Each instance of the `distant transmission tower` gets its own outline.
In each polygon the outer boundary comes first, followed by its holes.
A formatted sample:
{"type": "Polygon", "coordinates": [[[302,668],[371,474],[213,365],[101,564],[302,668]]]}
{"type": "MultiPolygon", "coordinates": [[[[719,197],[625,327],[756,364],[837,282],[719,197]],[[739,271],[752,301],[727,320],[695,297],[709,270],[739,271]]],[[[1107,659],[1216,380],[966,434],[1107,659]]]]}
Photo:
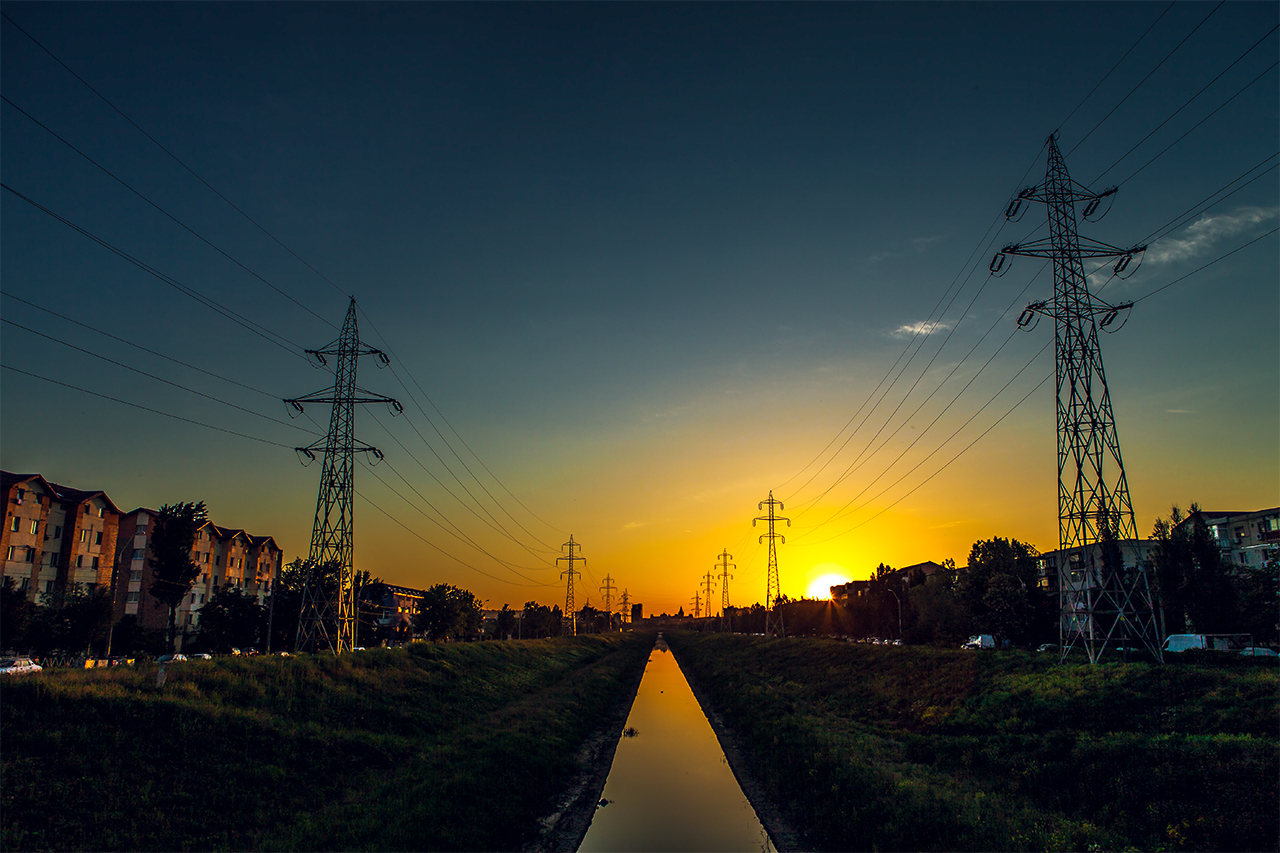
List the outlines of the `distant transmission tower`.
{"type": "Polygon", "coordinates": [[[693,615],[695,619],[701,618],[701,599],[699,594],[696,590],[694,598],[691,601],[694,611],[693,615]]]}
{"type": "Polygon", "coordinates": [[[612,632],[612,618],[613,614],[612,607],[612,591],[616,589],[611,578],[607,573],[605,583],[599,588],[604,594],[605,601],[604,610],[606,615],[608,627],[607,630],[612,632]]]}
{"type": "Polygon", "coordinates": [[[1063,657],[1076,642],[1085,646],[1094,664],[1109,644],[1139,641],[1161,660],[1161,642],[1148,581],[1138,547],[1138,535],[1097,334],[1098,327],[1106,331],[1133,302],[1111,305],[1090,292],[1082,259],[1118,258],[1111,275],[1120,276],[1146,245],[1124,249],[1077,236],[1076,204],[1084,204],[1082,215],[1088,222],[1115,187],[1096,193],[1071,180],[1053,134],[1048,140],[1048,162],[1044,184],[1022,190],[1006,210],[1006,217],[1016,219],[1023,200],[1046,203],[1051,236],[1030,243],[1006,246],[992,261],[992,272],[1000,272],[1006,254],[1053,259],[1055,293],[1052,302],[1031,302],[1019,319],[1019,326],[1030,330],[1042,314],[1055,322],[1060,549],[1057,568],[1060,611],[1059,630],[1063,657]]]}
{"type": "Polygon", "coordinates": [[[721,632],[732,632],[731,618],[729,614],[729,581],[733,576],[728,572],[728,568],[736,568],[736,564],[728,562],[732,555],[728,553],[726,548],[719,557],[721,562],[715,565],[721,569],[722,599],[721,632]]]}
{"type": "Polygon", "coordinates": [[[630,599],[628,590],[624,589],[620,596],[619,608],[620,624],[631,624],[630,603],[630,599]]]}
{"type": "Polygon", "coordinates": [[[571,635],[576,636],[577,632],[576,621],[576,612],[574,600],[574,575],[582,575],[574,567],[575,561],[580,561],[585,564],[585,558],[576,553],[581,547],[580,543],[576,543],[571,533],[570,540],[561,547],[567,549],[566,555],[555,558],[557,562],[566,561],[568,565],[567,569],[561,573],[561,577],[566,577],[566,608],[563,617],[565,626],[569,628],[571,635]]]}
{"type": "Polygon", "coordinates": [[[712,613],[712,603],[715,580],[714,574],[709,569],[704,576],[700,585],[700,589],[704,592],[703,599],[706,604],[706,613],[707,617],[711,617],[712,613]]]}
{"type": "Polygon", "coordinates": [[[354,453],[369,453],[379,461],[383,455],[375,448],[354,439],[354,404],[386,403],[395,415],[402,411],[401,404],[392,398],[369,394],[356,386],[357,362],[360,355],[377,355],[382,365],[390,363],[384,352],[361,344],[358,337],[355,302],[352,298],[338,339],[322,349],[305,351],[322,366],[327,365],[326,356],[336,356],[334,386],[299,398],[283,401],[302,414],[305,403],[326,403],[332,405],[328,434],[307,447],[294,448],[308,465],[319,452],[324,456],[295,646],[298,650],[319,648],[321,642],[335,654],[351,650],[355,644],[356,621],[353,554],[353,525],[354,453]],[[333,566],[337,566],[337,589],[326,589],[325,579],[333,566]]]}
{"type": "Polygon", "coordinates": [[[768,514],[753,519],[753,527],[760,521],[768,521],[768,532],[759,537],[760,543],[767,537],[769,541],[767,586],[766,591],[766,636],[776,636],[784,634],[785,630],[782,619],[781,613],[774,615],[774,607],[781,593],[778,571],[775,539],[781,539],[785,545],[785,536],[775,532],[775,523],[785,520],[790,527],[790,519],[776,515],[776,511],[785,508],[782,502],[774,499],[770,490],[768,499],[759,503],[758,510],[768,506],[768,514]]]}

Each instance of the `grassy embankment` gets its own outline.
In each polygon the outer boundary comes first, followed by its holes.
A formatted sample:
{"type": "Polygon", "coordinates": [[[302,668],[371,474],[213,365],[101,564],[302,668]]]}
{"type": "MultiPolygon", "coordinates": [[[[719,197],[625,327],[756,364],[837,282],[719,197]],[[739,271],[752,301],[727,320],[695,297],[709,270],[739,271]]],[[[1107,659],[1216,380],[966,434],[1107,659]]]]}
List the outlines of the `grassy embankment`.
{"type": "Polygon", "coordinates": [[[1277,816],[1280,674],[1276,667],[1124,664],[1059,664],[1041,655],[853,645],[813,639],[770,640],[739,635],[675,634],[667,638],[685,672],[707,697],[743,747],[751,773],[771,792],[807,845],[819,850],[1086,850],[1275,850],[1280,823],[1277,816]]]}
{"type": "Polygon", "coordinates": [[[0,805],[4,849],[325,850],[354,849],[515,849],[538,838],[538,819],[551,811],[553,798],[578,770],[573,754],[637,680],[653,641],[652,635],[630,634],[536,641],[450,645],[416,644],[406,649],[290,658],[228,658],[169,666],[166,685],[156,689],[156,665],[84,671],[53,671],[6,679],[0,704],[3,745],[3,788],[0,805]]]}

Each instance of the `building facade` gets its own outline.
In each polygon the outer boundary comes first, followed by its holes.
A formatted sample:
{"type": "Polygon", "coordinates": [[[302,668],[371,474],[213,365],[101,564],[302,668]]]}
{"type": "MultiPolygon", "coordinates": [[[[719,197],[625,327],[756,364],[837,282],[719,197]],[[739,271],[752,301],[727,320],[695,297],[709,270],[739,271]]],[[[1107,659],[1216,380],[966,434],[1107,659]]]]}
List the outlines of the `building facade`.
{"type": "Polygon", "coordinates": [[[80,490],[49,482],[39,474],[19,474],[0,471],[0,488],[4,494],[3,532],[0,536],[0,553],[3,557],[3,577],[11,577],[33,602],[42,594],[66,591],[77,583],[89,591],[112,586],[121,513],[105,492],[80,490]]]}
{"type": "MultiPolygon", "coordinates": [[[[207,521],[196,533],[190,557],[200,570],[191,589],[176,610],[176,624],[184,637],[198,629],[200,608],[219,590],[228,586],[240,589],[264,605],[283,564],[283,553],[272,537],[249,534],[243,529],[222,527],[207,521]]],[[[157,512],[147,508],[139,508],[123,515],[120,524],[120,538],[123,543],[121,565],[116,588],[116,617],[135,616],[143,630],[161,630],[168,627],[169,609],[148,592],[154,577],[150,565],[152,535],[157,512]]]]}
{"type": "Polygon", "coordinates": [[[1219,547],[1224,563],[1260,568],[1268,561],[1280,558],[1280,507],[1247,512],[1211,512],[1201,510],[1200,514],[1219,547]]]}

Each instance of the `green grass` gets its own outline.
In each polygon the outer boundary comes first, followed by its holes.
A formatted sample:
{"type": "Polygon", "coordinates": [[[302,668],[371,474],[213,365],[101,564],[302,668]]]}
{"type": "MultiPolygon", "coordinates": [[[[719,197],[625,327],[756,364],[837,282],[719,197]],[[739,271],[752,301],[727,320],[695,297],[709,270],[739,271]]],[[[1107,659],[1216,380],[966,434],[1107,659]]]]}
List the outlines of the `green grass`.
{"type": "Polygon", "coordinates": [[[4,849],[184,850],[515,849],[537,838],[537,819],[551,810],[554,797],[576,770],[573,754],[635,682],[652,644],[652,636],[629,634],[537,641],[414,646],[399,650],[374,650],[340,657],[230,658],[170,665],[166,685],[156,689],[156,666],[82,671],[51,671],[4,681],[0,703],[4,773],[0,809],[4,849]]]}
{"type": "Polygon", "coordinates": [[[1026,849],[1275,850],[1280,829],[1276,805],[1280,684],[1276,666],[1242,667],[1060,664],[1045,655],[851,645],[812,639],[773,640],[731,635],[668,635],[677,657],[746,746],[752,770],[774,794],[808,845],[820,850],[1021,850],[1026,849]]]}

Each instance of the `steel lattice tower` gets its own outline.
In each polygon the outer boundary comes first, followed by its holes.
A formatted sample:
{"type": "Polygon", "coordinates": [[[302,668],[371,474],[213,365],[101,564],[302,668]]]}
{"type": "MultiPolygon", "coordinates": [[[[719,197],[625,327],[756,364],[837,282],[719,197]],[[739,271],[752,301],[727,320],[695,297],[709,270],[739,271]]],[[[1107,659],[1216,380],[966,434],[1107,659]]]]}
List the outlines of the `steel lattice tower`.
{"type": "Polygon", "coordinates": [[[1022,190],[1006,211],[1007,218],[1014,219],[1023,200],[1042,202],[1047,206],[1050,237],[1032,242],[1006,246],[991,264],[994,272],[1003,265],[1003,254],[1053,259],[1055,295],[1051,303],[1032,302],[1019,319],[1019,326],[1029,329],[1040,315],[1052,317],[1055,323],[1060,551],[1058,556],[1059,630],[1063,657],[1077,641],[1085,646],[1093,663],[1112,641],[1140,640],[1157,658],[1161,658],[1159,633],[1145,570],[1137,550],[1138,535],[1098,339],[1098,328],[1107,329],[1132,302],[1111,305],[1090,292],[1082,260],[1118,258],[1112,275],[1121,274],[1145,245],[1124,249],[1078,236],[1076,206],[1083,203],[1086,220],[1116,188],[1097,193],[1071,180],[1054,135],[1049,138],[1047,170],[1044,184],[1022,190]]]}
{"type": "Polygon", "coordinates": [[[608,631],[612,631],[612,591],[617,588],[613,584],[611,576],[607,574],[606,576],[605,583],[601,585],[600,590],[604,595],[605,601],[604,611],[607,617],[608,631]]]}
{"type": "Polygon", "coordinates": [[[760,521],[768,521],[768,532],[759,536],[759,541],[763,542],[765,538],[769,539],[767,584],[766,589],[766,636],[782,635],[785,631],[781,614],[774,615],[774,606],[781,594],[779,581],[775,540],[780,538],[785,545],[785,536],[775,532],[776,522],[784,521],[790,526],[790,519],[779,516],[775,512],[785,508],[782,502],[774,499],[771,489],[768,499],[759,503],[758,509],[768,508],[768,513],[753,520],[753,527],[760,521]]]}
{"type": "Polygon", "coordinates": [[[700,585],[700,589],[705,592],[703,599],[706,603],[706,612],[707,618],[711,616],[712,609],[713,589],[715,581],[713,574],[709,569],[704,576],[700,585]]]}
{"type": "Polygon", "coordinates": [[[572,533],[569,541],[563,544],[561,548],[567,548],[567,554],[556,558],[556,562],[567,561],[568,565],[567,571],[561,572],[561,577],[566,577],[566,610],[562,617],[563,621],[569,626],[572,635],[576,637],[576,613],[574,597],[574,575],[582,575],[574,567],[576,560],[585,563],[585,558],[576,553],[581,547],[580,543],[575,543],[572,533]]]}
{"type": "Polygon", "coordinates": [[[620,624],[631,624],[630,603],[629,591],[625,587],[620,596],[620,624]]]}
{"type": "Polygon", "coordinates": [[[720,577],[722,584],[722,598],[721,631],[726,632],[731,632],[731,618],[729,614],[729,581],[733,576],[728,572],[728,568],[736,568],[736,564],[728,562],[732,555],[728,553],[726,548],[719,557],[720,561],[716,566],[721,569],[720,577]]]}
{"type": "Polygon", "coordinates": [[[324,456],[315,515],[295,648],[299,649],[318,648],[321,641],[335,654],[351,650],[355,643],[356,618],[354,594],[353,533],[354,453],[371,453],[377,460],[383,457],[377,449],[354,439],[354,404],[385,403],[398,415],[403,407],[392,398],[368,394],[356,386],[357,363],[360,355],[377,355],[384,366],[389,362],[384,352],[361,344],[358,337],[355,300],[352,298],[338,339],[322,349],[305,351],[323,366],[328,364],[326,356],[336,356],[334,386],[299,398],[285,400],[298,414],[304,411],[304,403],[326,403],[332,405],[328,434],[307,447],[294,448],[309,464],[319,452],[324,456]],[[324,587],[325,568],[337,564],[338,588],[332,593],[324,587]]]}

